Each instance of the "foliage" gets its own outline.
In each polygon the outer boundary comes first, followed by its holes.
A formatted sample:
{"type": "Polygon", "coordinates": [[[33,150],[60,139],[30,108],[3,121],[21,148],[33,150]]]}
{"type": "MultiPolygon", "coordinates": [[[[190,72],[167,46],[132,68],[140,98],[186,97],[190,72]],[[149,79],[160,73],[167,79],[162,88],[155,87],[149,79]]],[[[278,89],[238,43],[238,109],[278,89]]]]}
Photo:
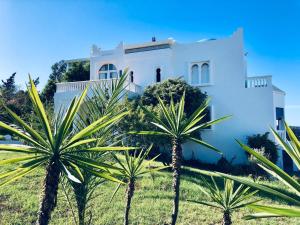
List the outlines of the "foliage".
{"type": "MultiPolygon", "coordinates": [[[[224,174],[218,173],[217,174],[244,184],[252,187],[261,191],[271,194],[272,196],[280,198],[296,206],[291,208],[285,207],[266,206],[260,205],[251,205],[250,207],[259,213],[244,217],[247,219],[252,219],[268,217],[300,217],[300,196],[300,184],[299,180],[291,176],[285,172],[280,168],[268,159],[249,147],[245,145],[240,142],[238,142],[243,149],[250,154],[256,157],[259,166],[271,175],[278,179],[286,185],[288,186],[291,191],[287,193],[282,191],[279,191],[271,187],[248,181],[232,176],[224,174]]],[[[285,122],[285,128],[289,137],[290,141],[286,143],[272,127],[271,130],[276,139],[284,150],[291,158],[299,170],[300,168],[300,143],[299,141],[289,126],[285,122]]]]}
{"type": "MultiPolygon", "coordinates": [[[[4,104],[11,109],[19,116],[28,123],[31,118],[32,109],[32,105],[30,99],[28,95],[28,92],[18,88],[18,87],[15,82],[15,79],[16,73],[13,73],[8,79],[4,80],[2,80],[2,84],[0,86],[0,120],[8,123],[12,123],[12,119],[5,109],[4,104]]],[[[34,84],[37,85],[39,84],[39,78],[33,80],[34,84]]],[[[3,131],[0,132],[3,133],[3,131]]]]}
{"type": "Polygon", "coordinates": [[[89,80],[90,76],[90,64],[86,62],[73,62],[70,67],[63,75],[63,80],[69,82],[82,81],[89,80]]]}
{"type": "MultiPolygon", "coordinates": [[[[123,181],[125,181],[127,185],[126,191],[125,206],[124,221],[124,225],[128,225],[129,223],[129,212],[131,207],[131,203],[135,190],[136,183],[137,179],[149,173],[152,173],[163,169],[167,167],[165,166],[161,166],[153,168],[151,168],[151,164],[157,157],[154,158],[149,161],[149,165],[147,167],[145,164],[145,160],[149,155],[150,150],[151,152],[152,144],[148,149],[144,151],[140,151],[140,153],[135,152],[133,156],[132,156],[127,152],[123,153],[125,154],[125,160],[120,159],[117,155],[113,155],[116,161],[119,168],[119,174],[123,181]]],[[[120,186],[121,185],[119,185],[116,191],[117,191],[120,186]]]]}
{"type": "Polygon", "coordinates": [[[207,97],[207,95],[201,92],[201,90],[188,84],[180,78],[175,79],[169,79],[160,83],[155,84],[147,87],[141,97],[141,104],[145,106],[155,106],[159,105],[158,96],[165,104],[169,105],[172,97],[175,104],[180,102],[180,100],[184,93],[185,93],[186,104],[184,110],[188,117],[204,102],[207,97]]]}
{"type": "Polygon", "coordinates": [[[223,225],[231,225],[231,216],[232,212],[236,210],[257,202],[257,200],[253,201],[249,200],[259,191],[250,191],[250,187],[246,187],[242,184],[235,188],[234,181],[227,179],[223,179],[224,185],[224,189],[220,190],[214,178],[212,176],[210,182],[203,178],[203,185],[202,185],[205,189],[199,186],[201,192],[205,194],[210,200],[208,201],[190,201],[195,203],[212,207],[222,210],[223,214],[223,225]]]}
{"type": "MultiPolygon", "coordinates": [[[[106,83],[106,88],[95,87],[91,88],[91,97],[86,97],[80,110],[78,118],[75,122],[74,126],[78,128],[87,126],[98,120],[99,116],[101,117],[105,116],[112,117],[116,116],[124,112],[123,108],[118,107],[120,98],[124,96],[125,88],[125,84],[127,77],[127,72],[125,69],[123,76],[118,80],[114,80],[106,83]]],[[[85,171],[82,173],[84,180],[82,183],[70,182],[73,191],[78,213],[78,221],[80,225],[91,224],[93,219],[93,215],[90,202],[94,197],[95,190],[104,183],[104,180],[94,176],[90,173],[85,171]],[[89,217],[86,216],[88,213],[89,217]]],[[[114,142],[117,123],[115,125],[111,126],[106,129],[102,129],[93,135],[98,139],[97,146],[101,146],[112,145],[114,142]]],[[[101,160],[102,162],[110,160],[112,157],[108,153],[111,151],[105,152],[91,155],[83,151],[81,154],[87,158],[101,160]]],[[[86,146],[82,146],[82,148],[91,147],[89,142],[86,146]]],[[[118,137],[116,141],[120,141],[118,137]]]]}
{"type": "MultiPolygon", "coordinates": [[[[179,79],[169,79],[163,82],[148,86],[141,97],[136,99],[126,99],[124,103],[119,107],[126,108],[130,113],[119,125],[119,129],[123,131],[122,133],[126,133],[133,130],[137,131],[148,130],[158,131],[159,128],[150,123],[151,119],[140,106],[141,105],[149,111],[155,112],[163,121],[164,119],[162,111],[160,110],[158,96],[169,107],[171,100],[171,95],[175,104],[179,102],[185,90],[185,95],[186,103],[184,109],[184,116],[190,116],[192,112],[196,110],[206,99],[207,95],[201,92],[200,89],[189,85],[183,79],[177,78],[179,79]]],[[[127,145],[133,145],[143,148],[153,143],[153,149],[150,154],[153,157],[159,154],[158,160],[162,161],[165,165],[169,165],[171,161],[171,155],[169,151],[171,144],[169,137],[161,136],[147,136],[131,135],[127,140],[127,145]]],[[[200,132],[192,133],[196,138],[200,138],[200,132]]],[[[204,116],[203,121],[209,121],[208,116],[204,116]]],[[[203,114],[207,115],[206,109],[203,114]]]]}
{"type": "Polygon", "coordinates": [[[78,151],[76,148],[88,143],[98,142],[97,138],[89,138],[95,133],[101,129],[111,126],[126,115],[126,112],[122,113],[117,116],[110,118],[106,116],[100,117],[99,119],[83,129],[79,130],[75,133],[71,127],[87,91],[87,88],[77,100],[76,96],[71,103],[62,120],[55,120],[53,127],[48,118],[33,81],[30,78],[30,85],[28,89],[29,95],[33,105],[34,111],[37,115],[43,129],[39,131],[35,130],[12,111],[9,108],[5,107],[10,116],[14,119],[15,123],[19,128],[19,130],[0,121],[0,127],[17,136],[24,141],[24,145],[14,145],[4,144],[0,145],[0,151],[16,152],[26,154],[21,156],[0,161],[1,165],[19,164],[15,169],[2,173],[0,177],[1,179],[0,186],[6,184],[24,176],[42,166],[46,166],[46,174],[44,181],[43,193],[40,206],[38,224],[48,224],[52,212],[55,206],[59,180],[61,173],[65,175],[74,182],[80,182],[83,178],[81,170],[87,171],[96,176],[118,182],[118,180],[111,175],[109,170],[116,168],[111,165],[78,155],[79,151],[94,153],[105,151],[124,150],[128,150],[132,148],[120,147],[98,146],[78,151]]]}
{"type": "MultiPolygon", "coordinates": [[[[247,142],[248,146],[254,149],[256,149],[264,152],[264,156],[266,156],[271,162],[276,163],[278,159],[278,149],[276,145],[273,141],[268,138],[269,134],[269,132],[267,132],[263,134],[258,134],[250,136],[247,137],[247,142]]],[[[249,153],[248,156],[250,156],[249,153]]]]}
{"type": "MultiPolygon", "coordinates": [[[[166,223],[169,219],[170,210],[172,206],[172,173],[167,170],[163,170],[158,173],[151,174],[147,174],[139,179],[136,188],[130,213],[131,224],[152,225],[161,225],[166,223]]],[[[38,186],[42,183],[43,169],[41,168],[35,172],[15,182],[11,183],[0,189],[0,216],[1,220],[0,224],[7,225],[20,225],[35,224],[36,212],[38,208],[39,192],[38,186]]],[[[196,225],[221,224],[222,218],[222,214],[215,208],[203,206],[199,209],[199,205],[187,201],[188,199],[199,200],[207,199],[205,195],[199,190],[199,186],[202,182],[200,174],[198,169],[187,167],[183,167],[181,179],[181,207],[182,211],[177,223],[179,225],[196,225]]],[[[94,196],[91,200],[89,210],[93,215],[92,224],[97,225],[105,224],[110,225],[118,225],[122,224],[123,218],[125,185],[121,185],[119,190],[114,197],[112,203],[110,200],[115,189],[116,183],[112,182],[105,182],[99,187],[95,189],[94,196]]],[[[242,208],[232,214],[233,224],[242,225],[299,225],[299,218],[272,218],[257,220],[247,220],[240,219],[245,215],[249,214],[249,208],[242,208]]],[[[73,221],[72,210],[64,197],[63,190],[61,187],[58,193],[58,203],[51,220],[51,224],[64,225],[72,225],[78,224],[73,221]]],[[[271,205],[284,205],[283,201],[259,191],[258,195],[264,204],[271,205]]],[[[271,186],[283,192],[287,191],[285,186],[277,180],[261,180],[260,183],[271,186]]],[[[1,160],[10,157],[13,153],[0,153],[1,160]]],[[[0,167],[0,173],[12,167],[4,165],[0,167]]],[[[160,166],[161,162],[153,162],[152,167],[160,166]]],[[[218,185],[222,189],[222,182],[216,179],[218,185]]],[[[86,214],[87,220],[89,220],[89,214],[86,214]]],[[[247,177],[240,177],[249,180],[247,177]]],[[[71,189],[69,193],[73,193],[71,189]]],[[[76,214],[76,206],[74,209],[76,214]]]]}
{"type": "Polygon", "coordinates": [[[180,100],[179,104],[175,104],[172,98],[171,99],[169,107],[158,97],[159,103],[159,109],[163,116],[159,116],[154,112],[149,111],[148,109],[142,106],[141,107],[144,111],[151,119],[151,123],[158,128],[159,131],[147,131],[131,132],[132,134],[147,135],[162,136],[167,137],[171,140],[172,150],[172,160],[173,180],[174,202],[173,207],[172,220],[171,224],[175,225],[177,220],[179,205],[180,176],[181,170],[182,158],[182,143],[189,141],[195,142],[207,148],[215,151],[220,153],[221,152],[211,145],[193,136],[193,134],[201,129],[205,128],[222,121],[228,117],[225,117],[215,120],[207,122],[202,122],[205,115],[204,113],[208,106],[209,100],[204,101],[189,117],[185,117],[184,113],[185,103],[185,92],[180,100]]]}
{"type": "Polygon", "coordinates": [[[62,60],[58,62],[51,66],[51,69],[52,71],[46,84],[42,91],[41,96],[41,98],[44,103],[53,104],[53,99],[56,89],[56,83],[58,82],[62,82],[63,80],[63,76],[66,71],[67,66],[65,62],[65,61],[62,60]]]}
{"type": "Polygon", "coordinates": [[[53,104],[54,99],[54,95],[56,91],[56,83],[59,82],[71,82],[78,81],[89,80],[89,76],[90,72],[89,63],[81,62],[76,62],[72,63],[69,69],[67,71],[67,65],[65,61],[62,60],[52,65],[51,69],[52,71],[46,84],[42,91],[41,95],[42,101],[48,104],[53,104]]]}

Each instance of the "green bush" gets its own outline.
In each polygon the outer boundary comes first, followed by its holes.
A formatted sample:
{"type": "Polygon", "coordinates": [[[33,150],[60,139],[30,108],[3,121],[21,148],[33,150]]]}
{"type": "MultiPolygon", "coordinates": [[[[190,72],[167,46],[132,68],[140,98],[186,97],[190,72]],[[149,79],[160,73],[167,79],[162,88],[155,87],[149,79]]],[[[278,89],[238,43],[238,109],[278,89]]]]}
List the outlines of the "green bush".
{"type": "Polygon", "coordinates": [[[0,140],[5,140],[5,136],[4,135],[0,135],[0,140]]]}
{"type": "MultiPolygon", "coordinates": [[[[274,141],[273,141],[268,138],[269,134],[269,132],[264,133],[266,134],[258,134],[250,136],[247,137],[247,142],[248,146],[254,149],[260,150],[264,152],[264,156],[268,158],[271,162],[276,163],[278,159],[278,148],[274,141]]],[[[248,157],[249,159],[249,155],[248,153],[248,157]]]]}

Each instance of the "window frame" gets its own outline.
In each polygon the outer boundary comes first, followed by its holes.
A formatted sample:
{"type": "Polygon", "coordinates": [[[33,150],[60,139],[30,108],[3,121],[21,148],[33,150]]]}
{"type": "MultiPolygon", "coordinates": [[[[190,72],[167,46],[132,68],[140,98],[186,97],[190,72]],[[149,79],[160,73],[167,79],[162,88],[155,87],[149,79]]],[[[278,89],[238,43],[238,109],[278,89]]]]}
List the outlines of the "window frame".
{"type": "Polygon", "coordinates": [[[118,79],[119,77],[119,72],[116,66],[114,65],[116,64],[110,63],[106,63],[102,64],[98,70],[98,79],[101,80],[118,79]],[[111,73],[115,73],[116,75],[116,77],[110,77],[111,73]],[[100,78],[101,74],[106,74],[106,77],[104,78],[100,78]],[[101,70],[102,67],[105,67],[106,65],[107,69],[105,70],[101,70]],[[109,69],[112,67],[113,67],[113,69],[109,69]]]}
{"type": "Polygon", "coordinates": [[[193,62],[189,63],[189,68],[188,72],[189,84],[193,86],[208,86],[213,85],[212,78],[211,65],[210,61],[196,61],[198,62],[193,62]],[[208,75],[209,81],[210,82],[204,83],[202,81],[202,66],[205,64],[209,65],[208,66],[208,70],[209,76],[208,75]],[[197,65],[198,67],[198,79],[199,83],[192,83],[192,67],[194,66],[197,65]]]}

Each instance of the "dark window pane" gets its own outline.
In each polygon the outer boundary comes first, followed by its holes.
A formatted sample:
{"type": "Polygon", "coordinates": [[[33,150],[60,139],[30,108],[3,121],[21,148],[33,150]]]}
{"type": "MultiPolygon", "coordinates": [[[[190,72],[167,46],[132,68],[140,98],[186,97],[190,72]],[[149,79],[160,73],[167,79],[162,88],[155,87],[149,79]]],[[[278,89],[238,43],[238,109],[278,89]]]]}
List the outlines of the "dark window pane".
{"type": "Polygon", "coordinates": [[[108,64],[106,64],[102,66],[99,71],[107,71],[108,69],[108,64]]]}
{"type": "Polygon", "coordinates": [[[116,70],[116,68],[113,64],[109,64],[109,70],[116,70]]]}

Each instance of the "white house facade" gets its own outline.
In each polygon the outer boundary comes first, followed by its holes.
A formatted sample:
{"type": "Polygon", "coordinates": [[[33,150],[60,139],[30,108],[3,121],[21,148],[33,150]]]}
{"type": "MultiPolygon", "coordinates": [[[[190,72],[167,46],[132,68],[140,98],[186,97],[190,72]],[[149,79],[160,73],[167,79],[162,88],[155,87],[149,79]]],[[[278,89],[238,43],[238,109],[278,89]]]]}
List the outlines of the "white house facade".
{"type": "MultiPolygon", "coordinates": [[[[128,89],[131,94],[141,94],[144,88],[157,82],[161,82],[169,78],[181,77],[191,85],[196,86],[211,97],[211,118],[215,119],[227,115],[232,115],[231,119],[216,125],[202,132],[202,138],[209,143],[223,151],[225,157],[229,160],[234,159],[233,163],[244,163],[246,159],[245,153],[238,145],[234,139],[238,139],[245,142],[248,135],[268,132],[271,125],[285,138],[285,133],[283,125],[285,102],[285,93],[272,84],[272,76],[264,76],[248,77],[243,40],[243,30],[239,29],[229,37],[217,40],[213,39],[200,41],[192,43],[179,43],[171,39],[138,44],[128,45],[121,43],[113,50],[102,50],[96,46],[92,47],[90,58],[80,60],[90,60],[90,81],[62,83],[57,83],[57,91],[55,95],[55,106],[56,110],[62,106],[69,104],[72,98],[80,93],[88,83],[99,84],[113,79],[117,79],[125,68],[129,68],[128,89]]],[[[187,142],[184,146],[184,156],[188,158],[193,157],[204,162],[215,163],[221,157],[215,153],[207,150],[197,144],[187,142]]],[[[281,150],[278,165],[283,166],[281,150]]]]}

